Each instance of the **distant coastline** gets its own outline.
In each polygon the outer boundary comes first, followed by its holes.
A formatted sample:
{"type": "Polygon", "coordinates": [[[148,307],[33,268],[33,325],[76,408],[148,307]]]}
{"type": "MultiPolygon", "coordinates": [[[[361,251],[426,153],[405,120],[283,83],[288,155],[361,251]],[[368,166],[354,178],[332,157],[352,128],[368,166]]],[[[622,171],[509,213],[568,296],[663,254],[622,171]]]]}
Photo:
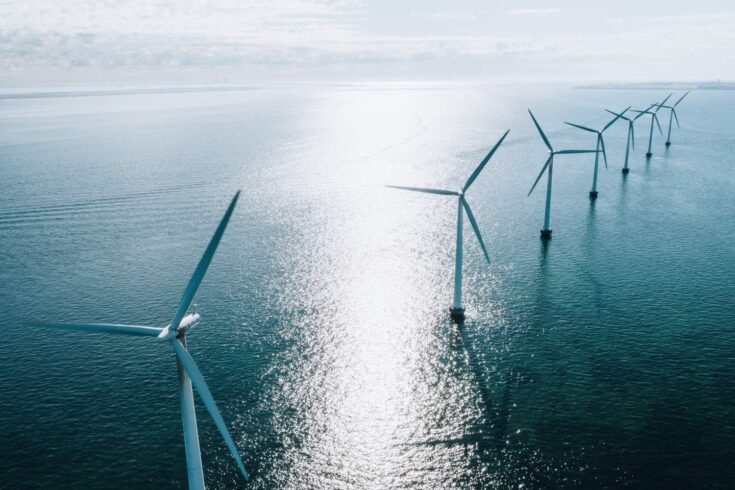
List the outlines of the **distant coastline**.
{"type": "Polygon", "coordinates": [[[580,89],[606,89],[629,90],[659,89],[674,90],[735,90],[735,82],[726,82],[717,81],[713,82],[649,82],[627,83],[606,83],[583,85],[574,87],[580,89]]]}

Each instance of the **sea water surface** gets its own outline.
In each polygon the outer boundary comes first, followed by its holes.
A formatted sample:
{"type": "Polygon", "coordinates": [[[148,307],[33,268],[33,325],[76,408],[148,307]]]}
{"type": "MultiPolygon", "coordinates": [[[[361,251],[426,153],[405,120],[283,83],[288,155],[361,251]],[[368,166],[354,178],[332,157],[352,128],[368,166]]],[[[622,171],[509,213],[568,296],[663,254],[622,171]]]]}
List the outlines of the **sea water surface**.
{"type": "Polygon", "coordinates": [[[605,135],[610,168],[601,167],[598,201],[589,202],[593,155],[559,157],[555,163],[551,221],[554,237],[546,246],[540,241],[546,180],[530,197],[525,197],[547,154],[525,109],[532,108],[555,148],[593,148],[596,136],[562,125],[565,120],[600,128],[610,117],[603,109],[641,108],[667,95],[660,91],[580,90],[565,86],[489,86],[435,83],[397,83],[270,87],[228,92],[164,93],[0,100],[0,465],[0,488],[184,488],[186,477],[174,352],[155,340],[36,329],[25,324],[31,320],[120,322],[165,325],[231,196],[242,188],[241,199],[194,304],[204,321],[188,334],[188,342],[253,477],[245,484],[203,406],[197,401],[206,482],[212,488],[694,488],[729,488],[735,480],[735,265],[732,252],[735,235],[735,92],[694,91],[681,105],[671,148],[655,133],[652,160],[644,159],[648,120],[639,120],[629,176],[621,176],[626,127],[618,123],[605,135]],[[458,189],[506,129],[512,132],[467,194],[492,258],[487,265],[469,225],[465,223],[464,325],[452,325],[447,311],[452,295],[456,202],[453,198],[391,190],[386,184],[458,189]]]}

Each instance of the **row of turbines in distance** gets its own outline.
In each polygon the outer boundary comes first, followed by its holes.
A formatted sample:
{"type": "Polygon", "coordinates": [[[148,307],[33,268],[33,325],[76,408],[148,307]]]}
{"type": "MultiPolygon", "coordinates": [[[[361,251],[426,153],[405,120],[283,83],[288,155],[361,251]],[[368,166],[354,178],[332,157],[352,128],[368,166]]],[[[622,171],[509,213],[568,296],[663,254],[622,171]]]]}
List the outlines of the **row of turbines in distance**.
{"type": "MultiPolygon", "coordinates": [[[[589,194],[592,200],[598,197],[597,185],[600,154],[607,169],[607,158],[603,133],[619,120],[627,121],[628,129],[626,141],[625,160],[622,171],[625,176],[629,171],[629,158],[631,150],[635,148],[635,122],[645,116],[650,116],[650,127],[646,157],[650,158],[652,154],[654,124],[658,127],[660,134],[664,135],[657,114],[662,109],[669,109],[669,122],[666,146],[670,146],[673,121],[679,124],[676,108],[690,92],[686,92],[672,105],[666,105],[673,94],[669,94],[663,101],[652,104],[643,110],[633,110],[630,106],[619,113],[606,109],[614,117],[599,130],[571,122],[565,124],[596,135],[596,149],[571,149],[555,150],[534,115],[529,109],[530,116],[550,154],[528,193],[529,197],[545,173],[547,177],[547,186],[545,204],[544,223],[540,233],[543,240],[551,239],[550,217],[554,158],[559,155],[595,153],[592,188],[589,194]],[[631,117],[626,116],[630,111],[631,117]]],[[[492,157],[507,136],[510,130],[507,130],[470,176],[462,188],[458,191],[439,189],[398,186],[387,186],[392,188],[432,194],[454,196],[458,200],[455,265],[454,296],[450,312],[453,320],[460,321],[464,320],[465,311],[462,305],[462,259],[463,237],[463,219],[466,215],[475,233],[486,260],[491,261],[472,210],[465,196],[466,192],[492,157]]]]}
{"type": "MultiPolygon", "coordinates": [[[[187,348],[186,334],[202,320],[199,314],[189,312],[189,308],[209,266],[235,208],[240,192],[238,191],[232,199],[182,295],[179,303],[170,321],[165,327],[123,324],[99,323],[58,323],[40,322],[32,325],[64,330],[80,331],[88,333],[118,334],[151,338],[171,347],[175,354],[178,371],[178,387],[183,430],[188,484],[191,490],[200,490],[205,488],[193,392],[197,391],[206,409],[222,437],[244,479],[250,478],[236,445],[215,402],[214,398],[197,364],[187,348]]],[[[647,157],[650,158],[654,123],[661,129],[657,114],[662,109],[670,109],[667,146],[671,144],[671,125],[674,119],[678,123],[676,108],[688,92],[672,105],[666,105],[670,95],[660,103],[654,103],[644,110],[631,110],[630,107],[619,113],[607,111],[616,116],[601,129],[597,130],[576,124],[566,123],[582,130],[597,134],[597,148],[593,150],[555,150],[538,123],[533,113],[529,112],[533,121],[549,151],[549,156],[531,189],[529,196],[545,172],[548,176],[544,228],[540,231],[543,239],[551,238],[549,223],[553,162],[556,155],[588,153],[595,153],[595,163],[591,198],[597,198],[596,186],[600,153],[606,166],[607,162],[603,133],[617,121],[622,119],[628,122],[625,163],[622,173],[627,173],[629,152],[634,145],[634,122],[647,114],[651,119],[647,157]],[[629,112],[637,115],[631,117],[625,116],[629,112]]],[[[478,225],[465,194],[508,135],[509,130],[504,134],[472,173],[459,191],[397,186],[388,186],[399,189],[449,196],[457,198],[457,222],[454,297],[450,312],[452,319],[460,323],[464,318],[464,309],[462,305],[462,267],[463,219],[466,214],[482,249],[485,259],[489,262],[490,258],[480,232],[478,225]]]]}

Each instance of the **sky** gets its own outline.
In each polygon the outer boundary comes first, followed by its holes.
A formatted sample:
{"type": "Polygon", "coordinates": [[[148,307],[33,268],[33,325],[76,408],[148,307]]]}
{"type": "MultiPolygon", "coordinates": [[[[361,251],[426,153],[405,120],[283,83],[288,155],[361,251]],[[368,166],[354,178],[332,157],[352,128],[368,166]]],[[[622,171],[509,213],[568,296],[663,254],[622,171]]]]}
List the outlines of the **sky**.
{"type": "Polygon", "coordinates": [[[731,0],[609,0],[605,2],[585,0],[490,1],[472,0],[437,1],[393,0],[0,0],[0,85],[17,86],[66,83],[117,84],[148,83],[244,83],[267,80],[290,82],[332,80],[665,81],[735,80],[735,3],[731,0]]]}

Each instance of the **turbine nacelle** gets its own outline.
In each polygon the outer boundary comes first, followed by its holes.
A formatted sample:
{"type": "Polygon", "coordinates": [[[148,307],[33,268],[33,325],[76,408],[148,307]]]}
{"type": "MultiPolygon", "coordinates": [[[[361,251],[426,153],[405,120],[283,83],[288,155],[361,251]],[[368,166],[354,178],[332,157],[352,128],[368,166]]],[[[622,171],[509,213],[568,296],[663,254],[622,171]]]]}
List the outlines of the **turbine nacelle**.
{"type": "Polygon", "coordinates": [[[158,340],[163,341],[171,340],[185,334],[189,330],[199,323],[202,317],[197,313],[192,314],[188,314],[182,318],[182,319],[177,329],[172,329],[170,324],[165,327],[158,336],[158,340]]]}

